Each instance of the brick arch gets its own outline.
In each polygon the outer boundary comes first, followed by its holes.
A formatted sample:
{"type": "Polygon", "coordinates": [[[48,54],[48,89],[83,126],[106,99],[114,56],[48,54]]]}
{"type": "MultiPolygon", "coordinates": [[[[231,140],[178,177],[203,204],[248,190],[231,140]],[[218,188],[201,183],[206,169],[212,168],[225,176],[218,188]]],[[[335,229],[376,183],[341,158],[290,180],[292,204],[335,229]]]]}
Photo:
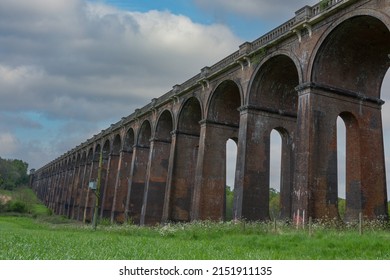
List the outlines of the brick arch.
{"type": "Polygon", "coordinates": [[[292,202],[291,191],[293,187],[294,154],[294,137],[297,124],[298,96],[296,89],[302,78],[299,62],[290,53],[278,52],[262,60],[253,76],[249,85],[248,104],[241,109],[243,126],[245,133],[239,140],[238,158],[237,162],[238,168],[242,170],[236,179],[236,186],[237,190],[235,210],[235,218],[244,218],[250,220],[266,220],[270,218],[269,212],[270,172],[270,148],[271,133],[274,128],[282,135],[281,186],[283,193],[281,218],[291,218],[291,208],[292,202]],[[246,153],[241,152],[243,149],[246,153]]]}
{"type": "Polygon", "coordinates": [[[318,44],[316,49],[313,53],[313,59],[310,71],[310,80],[315,83],[322,85],[329,86],[367,96],[373,98],[380,98],[380,92],[383,79],[390,65],[390,61],[388,56],[390,47],[390,38],[389,23],[384,22],[380,13],[368,10],[364,10],[349,14],[330,27],[324,34],[318,44]]]}
{"type": "Polygon", "coordinates": [[[135,143],[135,134],[133,128],[129,128],[126,132],[125,138],[123,144],[123,150],[127,152],[131,152],[135,143]]]}
{"type": "Polygon", "coordinates": [[[171,133],[173,130],[173,118],[171,112],[168,110],[164,110],[159,117],[156,126],[156,130],[152,139],[148,165],[146,176],[144,198],[140,222],[141,225],[148,224],[154,225],[160,223],[161,223],[166,193],[166,189],[168,178],[168,172],[169,160],[171,153],[172,136],[171,133]]]}
{"type": "Polygon", "coordinates": [[[200,126],[200,122],[203,118],[203,111],[202,104],[197,97],[191,96],[184,101],[178,115],[177,129],[174,131],[173,138],[175,148],[172,154],[173,165],[172,168],[171,182],[167,185],[166,194],[167,199],[164,205],[162,220],[166,221],[170,220],[180,222],[186,222],[190,220],[190,216],[191,206],[194,188],[195,174],[199,148],[200,126]]]}
{"type": "Polygon", "coordinates": [[[239,139],[240,114],[239,109],[243,105],[241,91],[239,85],[231,79],[221,82],[211,94],[207,107],[206,119],[202,120],[201,125],[201,134],[199,144],[199,148],[200,152],[196,163],[202,167],[196,170],[193,200],[192,201],[192,220],[202,219],[224,220],[226,215],[225,207],[226,201],[226,143],[229,139],[239,139]]]}
{"type": "Polygon", "coordinates": [[[106,139],[104,142],[102,150],[103,156],[103,160],[104,160],[108,159],[109,155],[110,154],[112,150],[111,143],[110,139],[106,139]]]}
{"type": "Polygon", "coordinates": [[[225,80],[219,84],[211,95],[208,103],[206,116],[208,120],[218,123],[239,126],[239,114],[238,110],[242,105],[242,94],[239,85],[235,82],[231,80],[225,80]]]}
{"type": "Polygon", "coordinates": [[[149,121],[147,120],[145,120],[142,124],[138,132],[137,141],[137,145],[144,147],[148,147],[150,146],[151,132],[151,125],[149,121]]]}
{"type": "Polygon", "coordinates": [[[191,134],[200,135],[200,128],[199,121],[203,119],[202,108],[201,102],[195,97],[190,97],[184,101],[178,115],[178,122],[177,127],[178,131],[191,134]]]}
{"type": "Polygon", "coordinates": [[[157,122],[155,134],[155,138],[166,141],[171,141],[171,132],[173,131],[174,125],[173,121],[174,122],[172,114],[169,110],[164,110],[160,115],[157,122]]]}
{"type": "Polygon", "coordinates": [[[251,106],[260,107],[272,111],[285,112],[291,114],[296,114],[298,101],[298,96],[295,88],[299,85],[301,78],[301,71],[296,62],[291,56],[284,53],[278,53],[267,59],[263,60],[251,80],[248,98],[248,105],[251,106]]]}
{"type": "Polygon", "coordinates": [[[146,119],[143,122],[138,132],[137,138],[137,142],[134,148],[133,153],[133,157],[132,176],[131,180],[127,199],[126,204],[126,219],[131,218],[133,222],[139,224],[141,221],[141,215],[142,207],[144,199],[144,195],[146,180],[146,175],[148,167],[148,163],[149,155],[151,147],[151,137],[152,132],[151,125],[150,121],[146,119]]]}
{"type": "Polygon", "coordinates": [[[121,134],[116,134],[113,141],[112,153],[115,155],[119,155],[122,145],[122,139],[120,135],[121,134]]]}

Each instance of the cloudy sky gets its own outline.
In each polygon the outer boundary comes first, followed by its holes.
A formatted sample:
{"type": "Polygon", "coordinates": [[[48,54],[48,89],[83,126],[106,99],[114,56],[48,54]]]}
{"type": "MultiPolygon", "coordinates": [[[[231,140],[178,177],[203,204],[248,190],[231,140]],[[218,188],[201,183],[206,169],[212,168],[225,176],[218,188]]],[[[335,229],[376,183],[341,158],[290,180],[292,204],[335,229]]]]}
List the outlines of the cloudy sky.
{"type": "MultiPolygon", "coordinates": [[[[182,83],[199,72],[202,67],[211,65],[235,51],[241,43],[253,40],[294,16],[294,12],[305,5],[313,5],[319,0],[166,0],[162,1],[146,0],[0,0],[0,157],[5,158],[17,158],[28,162],[30,168],[38,168],[69,150],[150,101],[170,90],[173,85],[182,83]]],[[[390,123],[390,109],[387,105],[385,119],[390,123]]],[[[386,88],[390,88],[390,82],[386,80],[386,88]]],[[[386,93],[381,97],[385,99],[390,95],[386,93]]],[[[390,140],[390,133],[386,138],[390,140]]]]}

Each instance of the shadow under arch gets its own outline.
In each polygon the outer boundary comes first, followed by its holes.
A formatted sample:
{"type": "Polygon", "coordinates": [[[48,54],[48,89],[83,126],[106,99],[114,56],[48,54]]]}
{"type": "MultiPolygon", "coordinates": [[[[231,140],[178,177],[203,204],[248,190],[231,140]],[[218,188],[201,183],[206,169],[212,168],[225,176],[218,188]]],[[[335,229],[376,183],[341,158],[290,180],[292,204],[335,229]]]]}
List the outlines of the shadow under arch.
{"type": "Polygon", "coordinates": [[[190,221],[190,213],[194,187],[196,164],[198,156],[200,129],[200,122],[202,119],[202,109],[201,104],[196,97],[191,97],[184,101],[181,109],[178,115],[177,129],[172,132],[172,151],[170,157],[172,169],[170,174],[171,180],[167,183],[166,196],[162,219],[163,221],[186,222],[190,221]]]}
{"type": "Polygon", "coordinates": [[[242,105],[242,98],[239,86],[233,80],[226,80],[219,84],[211,95],[207,108],[206,119],[201,121],[201,133],[199,145],[199,153],[195,178],[195,185],[191,217],[192,220],[203,220],[207,219],[219,221],[225,219],[225,202],[226,180],[226,142],[230,139],[239,139],[239,134],[240,116],[239,109],[242,105]]]}
{"type": "MultiPolygon", "coordinates": [[[[270,164],[270,134],[273,129],[277,129],[282,136],[284,145],[282,156],[282,168],[283,188],[289,196],[292,191],[294,163],[292,151],[297,121],[298,95],[295,88],[300,84],[300,69],[292,58],[284,54],[279,54],[269,58],[262,63],[257,71],[253,76],[250,86],[248,100],[248,105],[241,108],[240,123],[240,134],[238,148],[237,173],[240,175],[236,179],[236,186],[237,190],[235,194],[236,207],[234,211],[236,219],[259,220],[269,220],[270,164]]],[[[290,199],[283,199],[283,213],[279,216],[287,219],[292,217],[290,199]]]]}
{"type": "Polygon", "coordinates": [[[130,173],[131,177],[129,180],[129,188],[127,200],[126,211],[126,219],[130,219],[136,224],[140,224],[143,200],[145,188],[147,167],[148,166],[150,149],[150,142],[152,133],[151,126],[149,120],[144,120],[138,132],[137,139],[136,143],[133,148],[133,160],[130,173]]]}
{"type": "Polygon", "coordinates": [[[381,108],[384,103],[380,99],[380,91],[384,77],[390,65],[388,54],[390,47],[390,31],[383,21],[371,15],[354,15],[341,20],[325,34],[313,56],[313,62],[311,66],[311,82],[298,89],[306,95],[300,98],[300,118],[302,122],[298,127],[297,138],[297,161],[296,184],[297,202],[294,211],[300,208],[307,209],[307,213],[313,217],[318,219],[339,217],[337,206],[337,136],[336,122],[338,115],[343,119],[350,133],[355,133],[358,141],[348,140],[347,144],[352,141],[355,145],[354,150],[349,152],[350,156],[359,157],[355,161],[360,166],[346,167],[354,170],[346,173],[353,174],[354,180],[347,179],[347,189],[360,189],[360,195],[350,199],[350,209],[345,218],[349,220],[356,219],[356,209],[360,207],[362,214],[369,219],[387,218],[386,191],[383,138],[381,108]],[[353,180],[355,187],[350,187],[353,180]],[[355,127],[352,131],[349,127],[355,127]]]}
{"type": "Polygon", "coordinates": [[[172,113],[168,110],[164,110],[160,115],[158,119],[154,136],[151,140],[151,144],[150,153],[147,171],[143,206],[141,216],[141,225],[147,224],[150,225],[154,225],[162,222],[163,214],[166,192],[166,188],[168,180],[168,173],[169,161],[171,153],[172,136],[171,133],[174,127],[172,113]]]}
{"type": "MultiPolygon", "coordinates": [[[[345,176],[345,213],[343,218],[339,212],[340,218],[347,222],[358,220],[359,214],[362,210],[364,201],[362,193],[361,176],[361,159],[359,125],[357,118],[352,113],[344,111],[339,114],[340,119],[344,122],[346,135],[345,136],[345,176]]],[[[336,137],[339,137],[338,133],[336,137]]]]}
{"type": "Polygon", "coordinates": [[[380,89],[385,75],[390,65],[390,61],[388,57],[390,46],[390,33],[389,29],[382,20],[370,15],[357,15],[344,19],[334,28],[324,35],[325,36],[314,55],[314,59],[311,68],[311,81],[321,86],[329,86],[344,90],[352,94],[361,94],[374,99],[380,98],[380,89]]]}
{"type": "Polygon", "coordinates": [[[115,190],[111,215],[111,222],[124,223],[127,219],[126,205],[128,205],[127,198],[130,196],[129,191],[130,190],[129,185],[130,173],[132,164],[133,152],[133,148],[135,144],[135,134],[133,128],[129,127],[127,130],[121,143],[121,148],[119,152],[119,163],[118,172],[116,178],[115,186],[115,190]]]}

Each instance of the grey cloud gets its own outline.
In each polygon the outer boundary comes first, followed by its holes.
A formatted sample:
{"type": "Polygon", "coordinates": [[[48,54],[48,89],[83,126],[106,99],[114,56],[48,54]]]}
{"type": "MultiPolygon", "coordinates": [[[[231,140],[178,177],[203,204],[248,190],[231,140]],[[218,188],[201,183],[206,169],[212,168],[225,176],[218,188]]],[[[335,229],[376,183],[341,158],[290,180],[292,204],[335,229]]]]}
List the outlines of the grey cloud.
{"type": "Polygon", "coordinates": [[[38,164],[31,149],[38,149],[43,156],[38,158],[42,160],[63,150],[71,148],[91,136],[92,131],[98,132],[110,123],[130,114],[137,108],[146,105],[153,97],[157,97],[169,91],[173,85],[183,82],[199,72],[202,67],[216,62],[237,49],[241,41],[224,25],[203,25],[192,22],[189,18],[165,12],[152,11],[144,13],[121,11],[105,5],[86,2],[82,0],[58,0],[54,1],[40,0],[1,0],[0,5],[0,109],[13,123],[1,123],[1,144],[6,142],[16,156],[21,155],[38,164]],[[34,140],[29,140],[20,132],[27,126],[40,130],[42,140],[37,140],[40,135],[36,134],[34,140]],[[39,121],[26,119],[22,112],[35,112],[41,115],[39,121]],[[59,123],[58,127],[52,123],[59,123]]]}

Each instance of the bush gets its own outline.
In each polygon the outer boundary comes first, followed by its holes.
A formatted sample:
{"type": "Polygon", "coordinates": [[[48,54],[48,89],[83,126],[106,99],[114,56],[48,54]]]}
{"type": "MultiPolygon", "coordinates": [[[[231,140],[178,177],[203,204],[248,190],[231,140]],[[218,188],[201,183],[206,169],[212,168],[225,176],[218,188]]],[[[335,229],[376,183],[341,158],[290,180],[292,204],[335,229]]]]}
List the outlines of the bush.
{"type": "Polygon", "coordinates": [[[8,208],[8,212],[26,213],[28,212],[28,208],[26,204],[26,203],[16,200],[18,201],[11,201],[9,204],[8,208]]]}

